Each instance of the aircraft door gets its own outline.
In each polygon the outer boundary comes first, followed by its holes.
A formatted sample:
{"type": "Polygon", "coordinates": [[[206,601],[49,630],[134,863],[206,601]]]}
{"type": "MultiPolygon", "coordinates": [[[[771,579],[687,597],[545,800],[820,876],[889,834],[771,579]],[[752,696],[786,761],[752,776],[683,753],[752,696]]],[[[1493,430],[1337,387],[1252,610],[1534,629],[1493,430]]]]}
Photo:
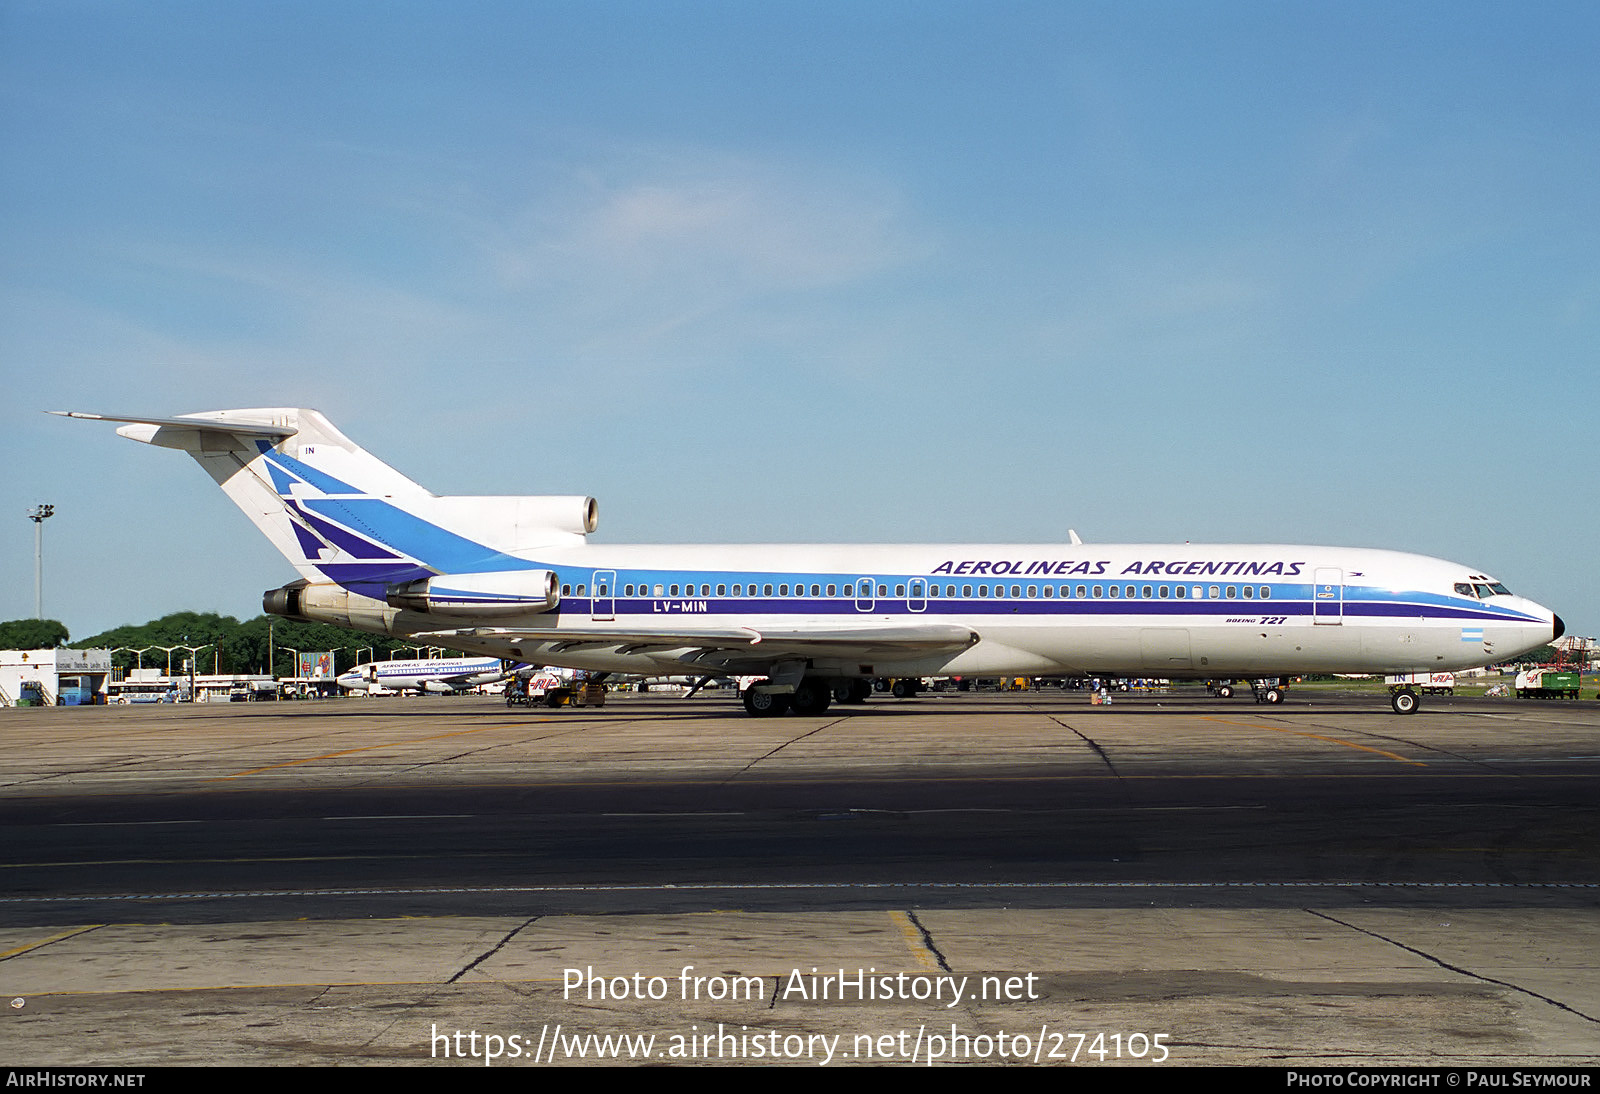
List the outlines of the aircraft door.
{"type": "Polygon", "coordinates": [[[863,577],[858,579],[856,583],[855,605],[858,612],[869,612],[875,609],[875,597],[872,578],[863,577]]]}
{"type": "Polygon", "coordinates": [[[591,620],[596,621],[614,621],[615,607],[616,572],[609,570],[593,571],[591,590],[591,620]]]}
{"type": "Polygon", "coordinates": [[[909,584],[909,592],[907,606],[911,612],[923,612],[926,608],[926,580],[921,578],[912,578],[909,584]]]}
{"type": "Polygon", "coordinates": [[[1343,569],[1326,567],[1314,570],[1313,601],[1312,611],[1314,623],[1320,625],[1342,625],[1343,589],[1343,569]]]}

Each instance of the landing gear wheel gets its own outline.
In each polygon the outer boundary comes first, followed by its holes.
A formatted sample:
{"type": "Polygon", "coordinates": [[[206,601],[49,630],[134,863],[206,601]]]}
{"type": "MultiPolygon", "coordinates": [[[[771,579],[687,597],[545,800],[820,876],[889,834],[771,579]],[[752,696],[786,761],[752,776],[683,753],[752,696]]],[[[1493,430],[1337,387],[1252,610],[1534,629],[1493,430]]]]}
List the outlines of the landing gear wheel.
{"type": "Polygon", "coordinates": [[[1266,688],[1262,697],[1262,701],[1271,705],[1281,704],[1284,699],[1284,693],[1282,689],[1278,687],[1266,688]]]}
{"type": "Polygon", "coordinates": [[[790,698],[790,706],[796,714],[804,716],[821,715],[826,711],[832,699],[831,690],[823,680],[807,679],[799,684],[790,698]]]}
{"type": "Polygon", "coordinates": [[[914,685],[909,680],[897,680],[892,684],[891,693],[896,699],[903,699],[913,697],[915,693],[914,685]]]}
{"type": "Polygon", "coordinates": [[[852,679],[838,682],[834,685],[833,694],[835,700],[842,703],[860,704],[866,701],[871,692],[871,686],[869,682],[863,679],[852,679]]]}
{"type": "Polygon", "coordinates": [[[790,696],[759,691],[753,686],[745,692],[743,700],[747,713],[756,717],[770,717],[784,714],[790,708],[790,696]]]}
{"type": "Polygon", "coordinates": [[[1404,689],[1391,693],[1391,705],[1396,714],[1407,715],[1414,714],[1419,709],[1420,703],[1418,695],[1410,689],[1404,689]]]}
{"type": "Polygon", "coordinates": [[[1216,696],[1221,699],[1231,699],[1233,695],[1232,685],[1224,684],[1219,686],[1215,690],[1216,696]]]}

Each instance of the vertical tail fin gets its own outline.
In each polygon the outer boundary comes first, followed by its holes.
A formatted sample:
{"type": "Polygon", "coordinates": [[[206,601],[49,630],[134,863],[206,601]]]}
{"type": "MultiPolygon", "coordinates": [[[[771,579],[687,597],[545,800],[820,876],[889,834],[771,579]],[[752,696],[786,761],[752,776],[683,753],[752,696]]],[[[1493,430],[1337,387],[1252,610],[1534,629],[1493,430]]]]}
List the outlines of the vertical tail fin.
{"type": "Polygon", "coordinates": [[[534,568],[533,562],[512,555],[536,548],[579,543],[594,526],[595,502],[589,497],[437,497],[350,441],[318,411],[302,408],[257,408],[158,418],[59,412],[65,416],[123,422],[117,433],[137,441],[185,451],[194,458],[309,582],[329,581],[380,600],[387,585],[448,573],[534,568]]]}

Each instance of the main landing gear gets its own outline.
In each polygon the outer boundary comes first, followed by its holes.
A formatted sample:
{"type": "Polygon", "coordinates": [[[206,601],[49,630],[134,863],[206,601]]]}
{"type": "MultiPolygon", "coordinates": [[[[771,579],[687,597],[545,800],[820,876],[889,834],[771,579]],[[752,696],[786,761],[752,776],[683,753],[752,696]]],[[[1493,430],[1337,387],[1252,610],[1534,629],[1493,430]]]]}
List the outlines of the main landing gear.
{"type": "Polygon", "coordinates": [[[819,677],[805,677],[789,690],[778,690],[776,686],[764,681],[750,686],[744,693],[743,701],[746,712],[754,717],[773,717],[792,711],[801,716],[814,716],[824,714],[833,702],[857,704],[864,702],[870,693],[870,685],[865,679],[831,680],[819,677]]]}
{"type": "Polygon", "coordinates": [[[747,713],[756,717],[768,717],[779,716],[791,710],[802,716],[815,716],[825,712],[833,700],[832,689],[827,681],[815,678],[806,678],[787,692],[774,690],[770,684],[755,684],[746,689],[742,700],[747,713]]]}
{"type": "MultiPolygon", "coordinates": [[[[1268,679],[1249,681],[1252,695],[1257,703],[1272,705],[1279,705],[1284,701],[1286,693],[1285,679],[1268,679]]],[[[1230,681],[1208,683],[1208,687],[1217,698],[1230,699],[1234,696],[1234,684],[1230,681]]]]}
{"type": "Polygon", "coordinates": [[[1396,714],[1407,715],[1416,713],[1420,706],[1420,699],[1417,693],[1409,687],[1391,689],[1391,706],[1396,714]]]}

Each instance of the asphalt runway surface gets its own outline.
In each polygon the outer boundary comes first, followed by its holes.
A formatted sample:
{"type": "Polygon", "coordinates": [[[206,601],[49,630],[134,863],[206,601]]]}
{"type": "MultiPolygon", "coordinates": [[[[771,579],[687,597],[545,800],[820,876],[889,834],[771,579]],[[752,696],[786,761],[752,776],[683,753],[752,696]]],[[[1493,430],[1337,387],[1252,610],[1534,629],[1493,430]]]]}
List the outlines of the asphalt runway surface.
{"type": "MultiPolygon", "coordinates": [[[[523,1062],[556,1029],[682,1037],[677,1055],[631,1044],[622,1055],[639,1062],[819,1062],[829,1036],[841,1037],[830,1062],[1201,1063],[1592,1063],[1600,1058],[1600,703],[1437,698],[1413,718],[1394,717],[1382,697],[1295,691],[1281,708],[1184,689],[1092,707],[1082,692],[943,694],[831,708],[823,717],[750,719],[726,696],[616,696],[605,709],[509,709],[488,698],[349,699],[302,703],[0,711],[0,995],[21,1000],[0,1018],[0,1051],[18,1063],[484,1062],[472,1042],[438,1041],[438,1031],[499,1030],[502,1064],[523,1062]],[[765,1001],[691,996],[698,976],[755,977],[765,1001]],[[956,1009],[925,995],[958,975],[974,977],[956,1009]],[[844,977],[844,1000],[805,991],[812,970],[844,977]],[[747,1040],[699,1045],[694,1037],[738,1027],[747,1040]],[[903,977],[870,999],[868,970],[903,977]],[[83,1031],[111,1026],[130,1035],[88,1045],[83,1031]],[[591,977],[575,998],[570,969],[591,977]]],[[[572,1045],[561,1041],[539,1060],[567,1063],[572,1045]]]]}

